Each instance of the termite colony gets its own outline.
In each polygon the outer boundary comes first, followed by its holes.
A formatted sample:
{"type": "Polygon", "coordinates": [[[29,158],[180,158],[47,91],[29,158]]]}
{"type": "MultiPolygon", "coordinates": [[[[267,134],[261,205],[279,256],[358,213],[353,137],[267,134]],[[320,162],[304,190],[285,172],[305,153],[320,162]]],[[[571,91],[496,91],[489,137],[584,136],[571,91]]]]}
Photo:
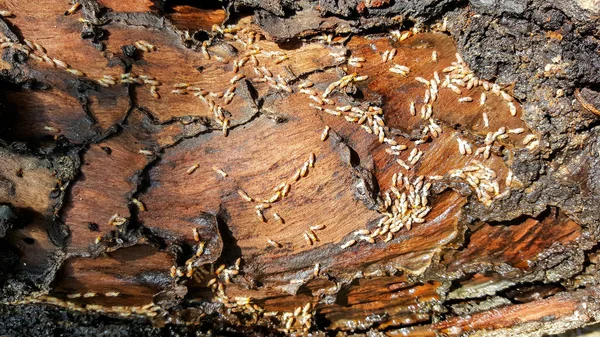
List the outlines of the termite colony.
{"type": "MultiPolygon", "coordinates": [[[[202,240],[197,227],[192,230],[195,243],[195,254],[185,262],[185,267],[171,266],[170,276],[175,279],[192,279],[203,286],[211,289],[216,295],[214,299],[223,304],[223,306],[228,313],[244,315],[247,324],[252,324],[257,322],[260,318],[273,319],[279,323],[283,331],[287,332],[304,330],[307,331],[311,328],[314,320],[314,311],[311,303],[307,303],[303,306],[298,307],[292,312],[281,312],[266,311],[260,306],[252,302],[252,297],[247,297],[237,296],[232,298],[226,295],[225,290],[226,285],[232,283],[234,277],[240,274],[242,261],[239,257],[232,266],[210,264],[202,266],[197,266],[195,261],[205,253],[206,242],[202,240]]],[[[315,275],[318,275],[318,266],[315,266],[315,275]]]]}
{"type": "MultiPolygon", "coordinates": [[[[436,181],[457,179],[468,183],[474,189],[477,199],[489,207],[494,200],[507,197],[514,177],[510,169],[505,181],[506,188],[501,191],[496,172],[483,163],[492,156],[492,147],[495,142],[526,131],[522,128],[509,129],[503,126],[494,131],[488,131],[482,146],[476,147],[467,140],[457,137],[457,153],[467,156],[472,155],[479,156],[480,160],[473,159],[465,166],[450,170],[444,175],[425,176],[414,174],[416,165],[427,154],[418,147],[426,141],[414,140],[412,146],[400,144],[392,135],[385,122],[385,114],[381,107],[369,103],[357,104],[339,104],[334,97],[334,92],[369,80],[369,76],[360,74],[360,69],[368,65],[365,57],[348,55],[332,47],[331,56],[337,61],[343,62],[346,74],[331,83],[318,85],[307,79],[291,85],[273,70],[260,65],[257,55],[276,57],[276,64],[287,61],[287,55],[282,52],[265,54],[261,52],[259,35],[243,29],[214,27],[214,31],[231,40],[240,43],[247,52],[233,63],[231,84],[239,80],[238,72],[250,62],[256,76],[246,75],[253,84],[267,83],[272,90],[305,95],[308,107],[322,113],[338,117],[357,125],[385,146],[387,154],[394,157],[401,170],[393,174],[391,187],[382,193],[383,204],[379,211],[384,215],[374,229],[360,229],[353,232],[349,239],[339,244],[339,249],[347,249],[361,242],[375,244],[378,240],[387,243],[394,239],[394,234],[405,228],[410,230],[414,224],[423,224],[432,209],[429,199],[431,187],[436,181]],[[242,38],[243,33],[250,35],[246,39],[242,38]],[[355,68],[351,73],[348,68],[355,68]]],[[[413,80],[426,86],[423,99],[408,102],[410,114],[427,122],[421,133],[436,139],[444,133],[444,126],[435,119],[435,104],[442,90],[459,96],[455,99],[462,104],[476,104],[472,96],[463,96],[463,92],[479,87],[485,89],[478,101],[480,107],[486,104],[486,93],[497,95],[506,103],[507,113],[514,117],[517,113],[513,98],[497,84],[478,79],[457,53],[456,60],[440,73],[434,71],[430,80],[417,75],[413,80]]],[[[262,197],[251,196],[241,188],[236,192],[243,201],[255,204],[256,220],[262,224],[271,220],[264,213],[287,196],[293,183],[305,177],[314,166],[316,158],[315,153],[310,153],[308,158],[294,174],[280,183],[262,197]]],[[[223,303],[230,303],[224,291],[224,285],[232,282],[234,276],[241,272],[237,263],[233,269],[220,265],[216,270],[212,264],[209,270],[201,269],[199,283],[204,276],[210,280],[205,284],[215,290],[223,303]]],[[[405,65],[393,62],[398,54],[395,48],[382,52],[381,61],[390,64],[389,71],[410,80],[411,69],[405,65]]],[[[305,230],[302,237],[309,246],[319,242],[317,231],[324,229],[324,225],[313,225],[305,230]]],[[[390,38],[401,42],[420,31],[400,32],[391,30],[390,38]]],[[[539,145],[534,134],[525,137],[522,143],[532,150],[539,145]]],[[[286,331],[292,327],[297,315],[279,315],[285,322],[286,331]]],[[[282,248],[288,244],[266,237],[266,244],[276,249],[282,248]]],[[[317,135],[321,141],[326,141],[333,130],[328,125],[317,135]]],[[[210,42],[205,41],[202,46],[204,57],[210,58],[210,42]]],[[[285,216],[273,211],[272,216],[274,222],[285,223],[285,216]]],[[[317,39],[329,45],[333,43],[333,36],[326,35],[317,39]]],[[[315,262],[313,276],[320,277],[321,265],[315,262]]],[[[435,50],[431,55],[431,62],[439,63],[439,53],[435,50]]],[[[487,113],[483,112],[484,127],[488,129],[490,125],[487,113]]],[[[199,167],[196,163],[185,171],[190,175],[199,167]]],[[[172,275],[176,276],[185,275],[185,270],[179,271],[175,268],[172,275]]],[[[220,107],[208,101],[210,106],[220,107]]],[[[198,247],[204,247],[201,241],[198,247]]]]}
{"type": "MultiPolygon", "coordinates": [[[[374,244],[378,242],[388,243],[394,239],[394,234],[405,228],[409,230],[416,224],[423,224],[432,209],[429,198],[432,187],[438,180],[458,179],[472,186],[479,201],[489,207],[494,200],[506,197],[515,178],[510,169],[505,180],[506,189],[501,191],[496,172],[483,163],[493,155],[492,148],[496,142],[526,131],[522,128],[489,130],[482,145],[478,147],[457,135],[457,153],[464,156],[480,156],[479,160],[473,160],[463,167],[450,170],[444,175],[417,175],[416,166],[428,154],[420,148],[426,140],[411,140],[412,144],[402,144],[393,135],[386,123],[384,109],[370,102],[343,104],[335,93],[354,85],[361,85],[369,80],[369,76],[359,73],[369,62],[365,57],[350,55],[334,46],[334,35],[324,35],[312,39],[331,47],[330,55],[345,72],[331,83],[314,83],[308,79],[285,78],[284,72],[266,66],[284,64],[291,59],[285,52],[264,50],[261,46],[261,34],[247,28],[214,26],[211,38],[199,44],[199,52],[204,59],[226,64],[230,70],[227,90],[216,92],[204,89],[194,82],[179,82],[164,84],[151,75],[137,75],[132,72],[115,75],[105,75],[93,81],[105,88],[117,85],[141,85],[147,87],[153,99],[161,99],[159,87],[170,87],[169,95],[188,96],[196,98],[205,104],[224,136],[229,136],[232,115],[224,109],[234,100],[240,81],[247,80],[256,85],[266,86],[271,90],[288,94],[297,93],[306,98],[306,108],[330,116],[338,117],[357,126],[385,147],[385,152],[394,159],[400,169],[393,174],[389,189],[381,192],[380,219],[375,228],[355,230],[346,240],[338,243],[341,251],[362,243],[374,244]],[[212,43],[218,39],[225,40],[235,45],[240,52],[235,59],[225,58],[212,50],[212,43]]],[[[401,80],[414,81],[424,86],[423,98],[406,102],[410,114],[427,123],[419,133],[434,140],[449,130],[435,118],[437,101],[442,91],[452,93],[460,104],[486,104],[488,94],[496,95],[506,102],[507,111],[512,117],[518,114],[513,97],[497,84],[479,79],[467,66],[459,54],[455,55],[456,60],[441,72],[434,71],[429,79],[421,76],[411,77],[411,68],[400,62],[396,48],[390,48],[379,54],[386,69],[401,80]],[[478,99],[462,94],[478,87],[485,89],[478,99]]],[[[201,237],[197,228],[192,228],[194,254],[181,266],[171,266],[170,275],[173,279],[191,279],[214,292],[216,300],[231,312],[249,315],[256,320],[260,317],[275,317],[284,331],[308,330],[312,327],[314,307],[311,303],[298,307],[292,312],[268,312],[253,302],[250,297],[228,297],[224,288],[243,272],[242,261],[239,257],[233,265],[211,263],[202,265],[198,262],[205,252],[207,240],[201,237]]],[[[236,191],[240,199],[253,205],[258,223],[272,222],[286,224],[286,215],[275,211],[277,204],[286,198],[295,182],[308,177],[323,156],[308,150],[304,161],[294,173],[260,196],[251,195],[241,188],[236,191]],[[273,211],[269,218],[267,210],[273,211]]],[[[3,34],[0,38],[0,49],[10,48],[25,53],[31,59],[80,77],[86,77],[85,73],[56,58],[49,56],[43,46],[26,39],[21,42],[12,41],[3,34]]],[[[318,232],[325,229],[325,224],[307,225],[302,236],[307,245],[312,246],[320,242],[318,232]]],[[[401,42],[422,31],[416,29],[403,32],[391,30],[388,37],[392,41],[401,42]]],[[[161,51],[151,43],[141,39],[131,43],[139,50],[145,53],[161,51]]],[[[336,131],[327,125],[313,136],[324,142],[336,131]]],[[[523,138],[523,144],[531,151],[540,144],[535,135],[529,134],[523,138]]],[[[264,242],[268,249],[280,249],[290,244],[265,237],[264,242]]],[[[116,213],[109,221],[110,226],[121,226],[129,220],[116,213]]],[[[213,165],[214,172],[222,179],[230,179],[233,174],[213,165]]],[[[128,312],[156,315],[155,307],[142,307],[128,312]]],[[[200,163],[182,169],[184,175],[192,175],[199,169],[200,163]]],[[[321,263],[315,263],[311,273],[316,279],[322,275],[321,263]]],[[[133,197],[130,202],[140,211],[146,211],[146,206],[139,200],[133,197]]],[[[442,55],[434,50],[431,55],[431,62],[438,63],[442,55]]],[[[63,302],[64,306],[75,307],[71,302],[47,298],[47,302],[63,302]]],[[[70,294],[67,298],[94,297],[88,294],[70,294]]],[[[489,117],[483,111],[484,128],[489,129],[489,117]]],[[[140,149],[139,154],[154,156],[152,151],[140,149]]],[[[445,22],[432,29],[445,32],[445,22]]],[[[189,32],[179,32],[183,39],[191,39],[189,32]]],[[[73,14],[79,7],[74,6],[64,14],[73,14]]],[[[100,244],[102,238],[98,237],[95,244],[100,244]]],[[[119,296],[111,292],[104,296],[119,296]]]]}
{"type": "MultiPolygon", "coordinates": [[[[158,315],[162,312],[162,308],[154,303],[150,303],[142,306],[105,306],[97,304],[88,303],[86,304],[73,302],[72,299],[97,297],[94,293],[76,294],[67,294],[67,300],[47,295],[36,297],[28,297],[24,299],[11,302],[9,303],[13,305],[23,305],[39,303],[42,304],[51,304],[62,307],[81,312],[92,311],[103,313],[115,314],[123,317],[127,317],[133,315],[138,315],[150,317],[154,317],[158,315]]],[[[103,296],[110,297],[118,296],[118,293],[107,293],[103,296]]]]}
{"type": "MultiPolygon", "coordinates": [[[[360,125],[362,130],[377,137],[378,141],[386,146],[386,152],[395,158],[402,171],[394,172],[389,190],[383,192],[383,216],[374,230],[362,229],[354,232],[354,236],[340,245],[343,250],[361,242],[373,243],[378,236],[386,243],[393,239],[395,233],[404,228],[410,229],[414,223],[425,223],[425,218],[431,211],[428,200],[430,188],[435,181],[446,179],[460,179],[467,182],[475,190],[478,200],[489,207],[494,200],[506,197],[510,192],[513,175],[510,169],[506,179],[506,189],[501,192],[497,179],[497,172],[481,163],[492,155],[491,149],[495,142],[526,131],[522,128],[509,129],[502,127],[495,131],[488,131],[483,145],[473,150],[471,143],[458,137],[458,152],[462,155],[470,156],[474,154],[481,157],[481,161],[473,159],[466,167],[450,170],[446,175],[422,176],[415,173],[417,163],[427,154],[418,147],[426,142],[422,138],[413,142],[413,146],[402,144],[390,135],[390,130],[385,124],[384,114],[381,108],[369,105],[366,109],[357,106],[336,104],[329,96],[334,89],[342,89],[352,83],[368,80],[368,75],[360,75],[360,69],[366,66],[365,58],[332,53],[333,57],[345,59],[348,66],[354,68],[353,72],[332,83],[322,92],[306,89],[314,86],[311,81],[304,82],[299,85],[300,93],[308,94],[312,101],[309,106],[319,111],[336,116],[342,116],[346,121],[360,125]],[[404,158],[399,157],[404,153],[409,154],[404,158]]],[[[467,66],[457,52],[455,61],[440,73],[434,71],[430,80],[416,75],[413,80],[424,85],[425,91],[419,109],[416,100],[408,102],[408,110],[412,116],[418,116],[428,124],[420,131],[423,136],[430,135],[432,140],[439,138],[444,131],[443,125],[436,121],[434,105],[443,89],[458,95],[457,102],[467,104],[474,101],[471,96],[462,96],[463,92],[481,86],[484,90],[479,101],[481,107],[486,103],[486,92],[497,95],[505,102],[509,114],[514,117],[518,114],[513,98],[497,84],[479,79],[467,66]]],[[[397,52],[393,47],[381,53],[381,61],[385,64],[391,64],[389,71],[409,80],[411,71],[408,66],[394,62],[397,52]]],[[[400,42],[419,32],[418,28],[402,33],[396,30],[390,31],[390,39],[400,42]]],[[[523,144],[531,151],[539,145],[535,135],[529,134],[523,140],[523,144]]],[[[489,119],[486,112],[482,112],[484,127],[489,129],[489,119]]],[[[431,53],[431,62],[437,63],[439,58],[437,50],[431,53]]],[[[445,31],[445,22],[433,30],[445,31]]]]}
{"type": "MultiPolygon", "coordinates": [[[[10,48],[25,53],[31,59],[38,62],[44,63],[51,67],[55,67],[63,70],[70,74],[80,77],[86,77],[85,73],[77,69],[73,68],[68,64],[60,59],[49,56],[43,46],[36,42],[24,39],[22,43],[12,41],[0,32],[0,49],[10,48]]],[[[159,98],[156,88],[162,84],[152,76],[144,75],[137,75],[134,73],[121,73],[118,77],[113,75],[104,75],[94,81],[99,85],[106,88],[119,84],[133,84],[144,85],[148,87],[151,93],[155,98],[159,98]]],[[[155,50],[155,47],[146,41],[136,41],[135,44],[138,48],[148,51],[155,50]]],[[[51,127],[46,127],[47,131],[60,132],[51,127]]]]}
{"type": "MultiPolygon", "coordinates": [[[[309,172],[309,170],[315,167],[316,157],[315,153],[310,153],[307,160],[302,165],[300,169],[297,169],[293,175],[280,183],[272,189],[273,194],[265,198],[254,198],[250,196],[243,190],[238,190],[239,196],[245,201],[252,203],[256,203],[255,210],[257,218],[262,222],[268,222],[263,211],[272,207],[274,203],[278,202],[287,196],[291,188],[292,184],[307,176],[309,172]]],[[[325,226],[320,226],[311,226],[302,234],[307,244],[312,245],[319,241],[316,231],[323,229],[325,226]]],[[[276,212],[272,213],[273,220],[282,224],[285,224],[285,220],[281,215],[276,212]]],[[[267,237],[267,243],[276,248],[282,248],[281,244],[267,237]]]]}

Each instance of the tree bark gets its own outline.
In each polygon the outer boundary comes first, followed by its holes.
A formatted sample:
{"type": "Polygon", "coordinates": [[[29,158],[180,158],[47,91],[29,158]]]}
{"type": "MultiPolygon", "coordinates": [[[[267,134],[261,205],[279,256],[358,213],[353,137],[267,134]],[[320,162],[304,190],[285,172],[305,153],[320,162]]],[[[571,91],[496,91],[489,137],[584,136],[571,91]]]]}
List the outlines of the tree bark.
{"type": "Polygon", "coordinates": [[[56,0],[0,2],[2,43],[0,157],[0,299],[0,335],[111,335],[296,334],[438,335],[533,336],[560,333],[599,321],[597,253],[599,220],[598,121],[600,98],[599,4],[594,1],[539,3],[345,1],[238,1],[192,4],[164,1],[82,1],[71,8],[56,0]]]}

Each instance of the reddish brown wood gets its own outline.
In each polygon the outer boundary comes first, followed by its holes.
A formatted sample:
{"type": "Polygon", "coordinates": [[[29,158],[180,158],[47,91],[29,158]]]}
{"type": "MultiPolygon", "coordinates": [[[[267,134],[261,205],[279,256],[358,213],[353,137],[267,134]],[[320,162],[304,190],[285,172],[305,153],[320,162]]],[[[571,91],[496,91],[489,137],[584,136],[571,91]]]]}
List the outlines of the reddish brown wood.
{"type": "MultiPolygon", "coordinates": [[[[109,33],[102,52],[80,37],[81,18],[93,19],[86,9],[65,17],[65,4],[44,0],[33,5],[11,0],[3,4],[17,15],[9,20],[23,38],[42,44],[50,56],[86,73],[80,78],[32,58],[23,64],[3,62],[5,72],[48,86],[45,90],[9,87],[1,103],[13,109],[14,119],[6,138],[50,145],[62,136],[80,150],[81,166],[66,190],[63,206],[51,197],[53,189],[63,186],[56,169],[44,158],[0,150],[0,201],[36,213],[30,223],[11,232],[6,240],[18,248],[29,271],[48,267],[47,254],[60,254],[62,265],[45,297],[33,296],[17,303],[48,302],[73,309],[154,316],[163,310],[180,323],[203,324],[203,305],[213,303],[221,319],[238,326],[251,325],[233,311],[242,296],[255,305],[252,324],[288,331],[309,328],[297,321],[286,329],[284,315],[309,302],[321,329],[346,331],[380,329],[391,335],[426,336],[505,328],[573,315],[587,296],[595,296],[597,288],[577,290],[562,284],[527,284],[506,295],[520,304],[488,308],[461,318],[452,311],[453,300],[469,306],[474,295],[493,296],[545,270],[543,257],[559,248],[575,249],[585,230],[558,211],[505,224],[468,223],[463,206],[478,202],[474,189],[451,173],[480,162],[495,173],[499,189],[492,195],[524,187],[517,177],[507,186],[506,179],[517,151],[526,151],[523,139],[532,133],[521,119],[521,106],[516,116],[510,114],[505,100],[489,91],[486,105],[478,105],[483,88],[463,89],[462,96],[442,87],[431,119],[444,130],[436,138],[421,132],[431,121],[419,117],[425,86],[414,77],[430,79],[457,60],[452,37],[435,30],[414,35],[401,42],[382,34],[334,39],[332,44],[317,39],[277,45],[247,17],[237,24],[258,36],[257,70],[244,46],[250,35],[240,31],[238,40],[228,36],[207,47],[208,58],[200,45],[181,40],[185,30],[210,30],[226,18],[225,11],[176,6],[167,10],[164,27],[149,19],[163,14],[148,1],[101,1],[113,18],[100,27],[109,33]],[[363,241],[344,249],[340,247],[362,230],[374,231],[386,211],[382,204],[395,172],[407,175],[411,181],[422,175],[431,183],[430,210],[424,221],[398,231],[388,243],[377,235],[373,244],[363,241]],[[382,106],[388,135],[409,148],[398,156],[390,155],[376,137],[357,124],[321,110],[344,106],[382,106]],[[119,79],[124,71],[118,60],[131,62],[131,74],[156,77],[158,98],[151,93],[150,85],[100,87],[97,81],[107,74],[119,79]],[[525,130],[492,144],[490,159],[477,154],[460,155],[457,139],[467,139],[474,151],[485,145],[486,134],[500,128],[525,130]],[[189,83],[222,107],[231,124],[225,135],[208,103],[189,93],[174,94],[178,83],[189,83]],[[331,83],[353,73],[369,77],[349,85],[346,92],[333,91],[330,103],[316,104],[331,83]],[[270,198],[281,181],[290,183],[289,195],[271,202],[261,221],[254,207],[270,198]],[[126,57],[122,48],[144,39],[157,49],[126,57]],[[65,244],[53,241],[47,230],[60,221],[70,230],[65,244]],[[409,171],[399,166],[395,159],[408,160],[410,151],[417,147],[425,154],[409,171]],[[316,162],[298,182],[292,178],[314,152],[316,162]],[[230,104],[220,97],[241,74],[230,104]],[[394,63],[409,66],[407,77],[388,71],[394,63]],[[317,239],[312,245],[302,235],[318,224],[317,239]],[[383,62],[380,55],[394,47],[398,51],[392,62],[383,62]],[[314,81],[315,98],[299,89],[307,81],[314,81]],[[115,213],[128,221],[121,227],[108,223],[115,213]],[[348,65],[348,57],[363,57],[362,67],[348,65]],[[248,59],[236,74],[233,64],[246,55],[248,59]],[[257,201],[247,202],[237,193],[241,189],[257,201]],[[410,101],[416,102],[417,116],[409,114],[410,101]],[[326,141],[320,140],[324,127],[331,127],[326,141]],[[474,102],[460,103],[457,99],[468,94],[474,102]],[[271,71],[271,85],[259,78],[271,71]],[[484,128],[483,113],[489,115],[490,127],[484,128]],[[188,266],[196,270],[195,277],[186,274],[188,266]],[[34,238],[33,245],[23,244],[23,238],[34,238]],[[289,86],[275,89],[272,81],[289,86]],[[432,52],[437,51],[437,62],[432,62],[432,52]],[[194,254],[203,243],[203,253],[194,254]]],[[[583,168],[568,167],[564,175],[576,177],[583,168]]],[[[576,283],[585,284],[591,268],[576,283]]]]}

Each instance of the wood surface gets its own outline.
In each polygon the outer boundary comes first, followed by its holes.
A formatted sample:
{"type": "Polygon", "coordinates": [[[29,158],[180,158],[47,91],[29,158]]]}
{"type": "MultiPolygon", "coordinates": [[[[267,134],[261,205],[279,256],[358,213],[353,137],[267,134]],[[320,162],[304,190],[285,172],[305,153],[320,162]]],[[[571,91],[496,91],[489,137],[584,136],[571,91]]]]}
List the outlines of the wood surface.
{"type": "MultiPolygon", "coordinates": [[[[11,121],[1,138],[44,146],[62,140],[77,148],[80,165],[74,178],[64,180],[59,173],[60,158],[20,154],[5,148],[0,149],[0,201],[33,214],[28,223],[3,239],[20,250],[19,272],[44,275],[56,268],[53,283],[43,294],[34,294],[12,303],[49,303],[71,309],[151,317],[157,325],[169,319],[199,326],[216,315],[233,325],[262,326],[285,332],[322,330],[356,332],[377,328],[389,335],[428,336],[500,329],[588,312],[583,305],[599,294],[596,286],[569,292],[560,283],[541,284],[539,273],[551,273],[565,251],[576,250],[583,228],[556,209],[505,223],[468,220],[463,209],[467,203],[489,207],[523,188],[519,174],[510,170],[515,156],[522,151],[537,152],[536,136],[521,119],[521,107],[512,97],[510,87],[484,89],[483,81],[470,90],[454,82],[461,94],[442,86],[451,65],[472,76],[449,35],[441,28],[358,35],[320,36],[277,44],[247,16],[221,34],[213,25],[221,25],[227,14],[221,9],[201,9],[181,4],[160,12],[151,1],[90,1],[72,15],[63,15],[70,5],[57,0],[26,1],[4,0],[0,5],[15,16],[3,18],[2,34],[13,44],[3,50],[2,72],[14,80],[2,90],[2,118],[11,121]],[[385,198],[400,205],[400,194],[412,192],[421,178],[420,191],[428,183],[427,215],[389,234],[377,235],[392,210],[385,198]],[[80,77],[45,62],[39,49],[20,61],[6,61],[26,49],[25,38],[42,46],[48,56],[84,73],[80,77]],[[431,118],[421,117],[426,86],[415,78],[433,79],[436,71],[441,79],[431,118]],[[121,84],[124,73],[155,77],[157,95],[152,95],[152,84],[121,84]],[[97,41],[81,38],[81,32],[94,24],[105,35],[97,41]],[[512,300],[477,310],[477,305],[500,293],[512,300]],[[208,38],[207,48],[185,36],[198,29],[208,38]],[[125,52],[139,40],[146,41],[156,50],[125,52]],[[63,243],[51,238],[58,223],[69,231],[63,243]],[[335,88],[323,103],[328,86],[354,75],[345,88],[335,88]],[[421,160],[405,168],[396,161],[410,162],[412,149],[422,152],[421,160]],[[300,179],[293,178],[314,155],[315,162],[300,179]],[[487,143],[485,139],[502,128],[507,137],[487,143]],[[108,74],[118,83],[104,87],[97,81],[108,74]],[[394,64],[411,68],[405,75],[390,71],[394,64]],[[380,124],[386,140],[381,142],[372,130],[380,124]],[[229,103],[221,96],[235,85],[234,97],[229,103]],[[460,154],[460,141],[471,146],[472,154],[460,154]],[[392,141],[407,148],[390,155],[392,141]],[[382,53],[395,49],[394,59],[382,61],[382,53]],[[277,187],[282,182],[290,185],[285,197],[277,187]],[[92,4],[104,7],[104,15],[94,12],[92,4]],[[517,107],[513,117],[510,112],[508,99],[517,107]],[[393,175],[406,177],[394,186],[393,175]],[[48,255],[62,256],[59,265],[48,255]],[[464,316],[463,304],[474,307],[464,316]],[[114,226],[116,214],[125,223],[114,226]],[[254,200],[244,201],[240,189],[254,200]],[[342,111],[344,106],[356,107],[355,111],[342,111]],[[310,303],[303,313],[293,311],[310,303]],[[230,123],[224,133],[223,117],[230,123]],[[214,116],[220,106],[223,118],[214,116]],[[409,112],[413,101],[417,114],[409,112]],[[261,204],[269,207],[256,214],[261,204]],[[471,96],[472,102],[458,101],[471,96]]],[[[407,211],[417,212],[422,206],[412,204],[407,211]]]]}

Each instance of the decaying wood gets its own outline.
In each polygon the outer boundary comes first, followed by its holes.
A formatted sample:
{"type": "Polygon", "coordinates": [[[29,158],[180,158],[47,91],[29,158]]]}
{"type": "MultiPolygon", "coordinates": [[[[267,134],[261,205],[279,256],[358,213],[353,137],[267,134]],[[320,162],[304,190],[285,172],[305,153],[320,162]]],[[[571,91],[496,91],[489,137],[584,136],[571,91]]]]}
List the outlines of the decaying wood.
{"type": "MultiPolygon", "coordinates": [[[[354,8],[364,19],[364,31],[359,31],[341,7],[337,17],[318,17],[332,10],[326,1],[318,9],[309,6],[288,18],[284,7],[235,2],[225,7],[154,4],[148,1],[83,1],[81,8],[54,0],[1,2],[0,9],[9,11],[0,22],[2,57],[0,180],[2,260],[8,271],[1,273],[3,310],[18,312],[50,305],[77,315],[103,315],[146,326],[166,327],[183,336],[188,330],[251,333],[364,333],[408,336],[541,334],[559,332],[598,321],[597,230],[595,158],[597,95],[592,86],[559,91],[547,93],[543,86],[529,96],[522,95],[523,81],[495,81],[465,47],[462,32],[477,24],[454,14],[408,24],[394,15],[377,20],[377,11],[398,6],[385,1],[364,1],[354,8]],[[550,112],[554,104],[564,109],[564,97],[572,97],[573,122],[550,112]],[[543,115],[558,121],[554,130],[542,121],[543,115]]],[[[569,62],[557,57],[535,72],[539,78],[569,77],[569,62]]],[[[0,333],[14,333],[15,326],[0,322],[0,333]]]]}

